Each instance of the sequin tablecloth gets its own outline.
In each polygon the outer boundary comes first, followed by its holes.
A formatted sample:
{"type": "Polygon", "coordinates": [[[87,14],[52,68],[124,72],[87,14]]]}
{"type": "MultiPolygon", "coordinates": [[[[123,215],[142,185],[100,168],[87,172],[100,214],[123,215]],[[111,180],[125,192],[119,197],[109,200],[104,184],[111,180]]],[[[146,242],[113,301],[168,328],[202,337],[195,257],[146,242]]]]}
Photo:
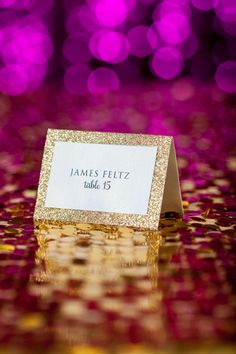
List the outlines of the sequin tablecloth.
{"type": "Polygon", "coordinates": [[[236,328],[236,261],[235,220],[236,212],[234,186],[236,168],[235,149],[235,130],[236,102],[235,97],[225,95],[213,85],[204,85],[183,79],[169,84],[147,84],[104,96],[73,97],[56,87],[47,87],[29,96],[11,98],[0,96],[1,141],[0,160],[0,206],[1,210],[0,235],[0,353],[69,353],[74,354],[129,353],[133,354],[170,353],[234,353],[236,328]],[[175,136],[185,214],[182,220],[174,213],[163,215],[160,228],[156,233],[125,228],[109,228],[84,225],[63,225],[59,227],[48,225],[41,225],[35,230],[32,219],[45,134],[48,127],[88,130],[150,133],[175,136]]]}

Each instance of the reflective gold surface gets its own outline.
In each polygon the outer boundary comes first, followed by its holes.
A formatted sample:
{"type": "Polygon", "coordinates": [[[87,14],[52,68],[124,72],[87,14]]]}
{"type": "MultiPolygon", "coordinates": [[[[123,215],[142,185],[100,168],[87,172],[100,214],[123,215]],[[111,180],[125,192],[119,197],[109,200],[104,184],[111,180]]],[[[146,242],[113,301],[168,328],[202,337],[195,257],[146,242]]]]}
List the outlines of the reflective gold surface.
{"type": "Polygon", "coordinates": [[[81,354],[133,354],[235,354],[236,323],[236,290],[235,283],[236,250],[235,225],[236,218],[235,185],[236,157],[235,150],[235,121],[236,107],[234,98],[224,94],[213,85],[201,85],[188,80],[187,90],[183,80],[163,85],[147,85],[103,97],[86,97],[80,100],[59,90],[46,88],[39,92],[26,97],[6,99],[0,96],[1,124],[0,138],[0,354],[81,354]],[[47,127],[87,130],[137,132],[173,135],[176,145],[185,213],[182,220],[173,212],[162,215],[159,232],[155,233],[125,228],[92,227],[86,224],[53,226],[43,225],[34,229],[33,217],[42,153],[47,127]]]}

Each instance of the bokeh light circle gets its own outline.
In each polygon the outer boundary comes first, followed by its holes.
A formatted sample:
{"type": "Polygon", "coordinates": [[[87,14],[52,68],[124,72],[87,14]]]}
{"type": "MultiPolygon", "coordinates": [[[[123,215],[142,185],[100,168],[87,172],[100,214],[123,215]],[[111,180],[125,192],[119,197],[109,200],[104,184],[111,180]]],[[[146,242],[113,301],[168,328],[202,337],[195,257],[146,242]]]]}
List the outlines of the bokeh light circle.
{"type": "Polygon", "coordinates": [[[191,32],[190,26],[188,21],[187,19],[182,12],[172,12],[163,16],[162,16],[160,20],[156,22],[156,26],[158,30],[160,36],[163,41],[169,45],[174,45],[178,44],[182,42],[188,38],[191,32]]]}
{"type": "Polygon", "coordinates": [[[228,60],[219,65],[216,72],[215,77],[216,82],[219,88],[228,93],[235,93],[236,91],[236,61],[228,60]]]}
{"type": "Polygon", "coordinates": [[[1,69],[1,90],[8,93],[10,95],[18,95],[26,92],[30,92],[36,90],[41,85],[45,78],[47,72],[49,59],[50,59],[53,53],[53,45],[45,23],[38,16],[32,15],[26,15],[20,18],[17,18],[7,15],[11,13],[7,11],[6,22],[1,31],[0,40],[0,56],[2,68],[1,69]],[[13,88],[13,82],[15,86],[13,88]]]}
{"type": "Polygon", "coordinates": [[[119,79],[114,70],[105,67],[101,67],[91,72],[91,73],[88,80],[88,88],[90,93],[95,94],[104,94],[118,89],[119,87],[119,79]]]}
{"type": "Polygon", "coordinates": [[[152,70],[155,75],[163,79],[167,80],[172,79],[178,76],[179,76],[183,69],[184,63],[183,58],[181,54],[177,49],[170,47],[166,47],[158,49],[152,58],[150,64],[152,70]]]}
{"type": "Polygon", "coordinates": [[[190,80],[183,78],[176,80],[171,89],[172,96],[173,96],[175,100],[180,101],[186,101],[190,99],[194,96],[194,86],[190,81],[190,80]]]}
{"type": "Polygon", "coordinates": [[[128,7],[125,1],[123,0],[98,0],[95,6],[95,12],[98,22],[102,25],[106,27],[115,27],[120,25],[125,21],[128,14],[128,7]]]}
{"type": "Polygon", "coordinates": [[[189,0],[185,1],[177,0],[177,2],[165,1],[162,2],[157,5],[155,10],[153,12],[153,18],[154,22],[159,20],[165,16],[171,14],[179,13],[183,15],[190,20],[192,12],[192,10],[188,3],[189,0]]]}
{"type": "Polygon", "coordinates": [[[35,63],[39,63],[47,61],[51,56],[53,52],[53,48],[52,43],[48,34],[43,31],[38,30],[37,27],[30,25],[23,25],[22,27],[16,26],[11,27],[8,31],[7,36],[8,39],[2,49],[2,57],[5,63],[14,62],[35,63]]]}
{"type": "Polygon", "coordinates": [[[129,47],[128,42],[126,38],[122,33],[114,31],[106,30],[101,30],[103,31],[95,32],[91,38],[89,46],[91,51],[96,58],[110,63],[115,64],[119,63],[125,60],[128,56],[129,51],[129,47]]]}

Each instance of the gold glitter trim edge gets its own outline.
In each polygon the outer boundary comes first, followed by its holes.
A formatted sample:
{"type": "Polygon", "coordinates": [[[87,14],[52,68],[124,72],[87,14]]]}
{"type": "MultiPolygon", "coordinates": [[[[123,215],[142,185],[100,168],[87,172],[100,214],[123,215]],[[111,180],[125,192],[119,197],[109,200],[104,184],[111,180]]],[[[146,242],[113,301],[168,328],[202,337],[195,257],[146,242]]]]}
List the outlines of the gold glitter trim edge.
{"type": "Polygon", "coordinates": [[[164,190],[172,137],[166,136],[139,134],[115,133],[71,130],[48,129],[42,162],[36,203],[35,207],[34,218],[35,223],[41,222],[64,223],[82,223],[124,226],[128,226],[154,230],[158,228],[160,217],[163,196],[164,190]],[[54,208],[45,208],[45,202],[55,143],[59,141],[68,142],[77,142],[90,144],[94,143],[99,144],[124,145],[153,146],[157,147],[157,154],[155,164],[149,201],[148,211],[146,215],[131,214],[104,212],[88,211],[68,209],[54,208]]]}

